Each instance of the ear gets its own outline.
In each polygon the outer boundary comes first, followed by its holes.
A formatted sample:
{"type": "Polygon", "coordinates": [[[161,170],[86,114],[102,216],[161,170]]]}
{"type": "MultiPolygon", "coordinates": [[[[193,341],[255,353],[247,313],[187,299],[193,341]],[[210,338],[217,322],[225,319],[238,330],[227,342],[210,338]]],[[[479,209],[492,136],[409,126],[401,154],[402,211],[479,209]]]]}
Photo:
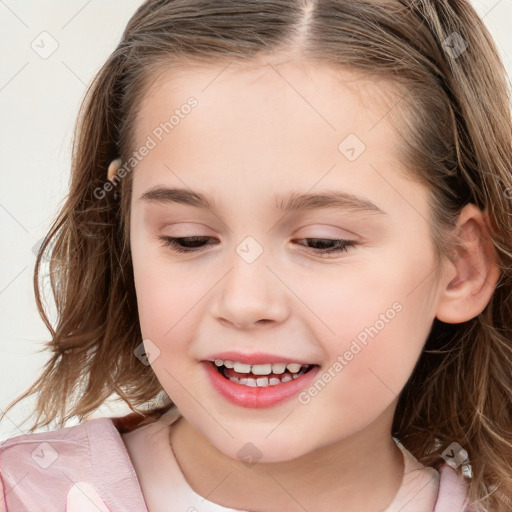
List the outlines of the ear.
{"type": "Polygon", "coordinates": [[[469,203],[462,210],[452,236],[455,243],[442,283],[442,287],[437,305],[436,316],[442,322],[455,324],[467,321],[479,315],[486,307],[493,293],[500,275],[500,270],[497,264],[497,256],[488,231],[489,219],[487,213],[482,212],[476,205],[469,203]]]}
{"type": "Polygon", "coordinates": [[[108,169],[107,176],[108,180],[112,182],[118,171],[121,165],[121,160],[122,159],[118,158],[111,162],[108,169]]]}

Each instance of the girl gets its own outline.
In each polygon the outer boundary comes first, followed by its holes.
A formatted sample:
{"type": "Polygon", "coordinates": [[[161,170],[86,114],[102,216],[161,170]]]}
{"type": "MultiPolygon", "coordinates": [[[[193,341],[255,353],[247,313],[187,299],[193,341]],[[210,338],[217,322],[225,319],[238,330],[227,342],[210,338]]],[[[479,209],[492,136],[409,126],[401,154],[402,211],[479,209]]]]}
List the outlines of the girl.
{"type": "Polygon", "coordinates": [[[129,22],[121,41],[91,85],[77,125],[70,196],[39,251],[35,276],[44,253],[51,249],[50,275],[60,319],[52,330],[35,287],[39,309],[51,331],[51,357],[41,377],[18,401],[38,392],[37,417],[30,433],[2,441],[0,450],[4,511],[316,511],[506,512],[512,509],[512,300],[511,296],[512,132],[506,76],[491,37],[468,1],[452,0],[152,0],[144,3],[129,22]],[[114,393],[134,410],[122,418],[86,418],[114,393]],[[59,418],[58,430],[34,433],[59,418]],[[82,423],[64,429],[65,421],[76,416],[82,423]]]}

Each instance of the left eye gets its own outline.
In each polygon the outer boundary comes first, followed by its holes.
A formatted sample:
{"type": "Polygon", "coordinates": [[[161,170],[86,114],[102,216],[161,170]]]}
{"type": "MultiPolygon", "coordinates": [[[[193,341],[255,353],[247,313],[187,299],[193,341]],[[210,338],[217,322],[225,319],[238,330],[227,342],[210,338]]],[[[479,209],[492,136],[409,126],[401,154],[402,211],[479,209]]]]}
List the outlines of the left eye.
{"type": "MultiPolygon", "coordinates": [[[[173,251],[182,253],[191,252],[198,252],[204,246],[204,242],[212,238],[207,236],[197,236],[193,237],[182,237],[178,238],[172,237],[160,237],[163,246],[170,247],[173,251]]],[[[313,245],[320,245],[320,248],[304,246],[314,252],[323,254],[332,253],[338,253],[346,251],[351,247],[356,246],[357,242],[348,240],[338,239],[306,238],[298,240],[301,240],[313,241],[313,245]],[[331,247],[325,247],[327,242],[327,245],[331,244],[331,247]]]]}
{"type": "Polygon", "coordinates": [[[320,248],[316,248],[306,247],[316,252],[325,254],[332,253],[338,253],[346,251],[351,247],[352,247],[358,244],[354,241],[339,239],[333,239],[311,238],[305,238],[299,240],[304,240],[313,241],[313,245],[320,245],[320,248]],[[331,247],[325,247],[327,242],[327,245],[331,244],[331,247]]]}

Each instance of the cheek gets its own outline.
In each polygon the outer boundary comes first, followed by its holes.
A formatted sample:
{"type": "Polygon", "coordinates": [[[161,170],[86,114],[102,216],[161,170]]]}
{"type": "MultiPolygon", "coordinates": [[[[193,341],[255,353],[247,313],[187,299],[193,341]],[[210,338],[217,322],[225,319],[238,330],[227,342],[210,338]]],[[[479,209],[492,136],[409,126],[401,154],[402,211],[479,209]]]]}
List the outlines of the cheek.
{"type": "Polygon", "coordinates": [[[161,267],[157,264],[153,263],[137,270],[134,264],[135,284],[140,322],[142,329],[152,333],[158,337],[167,337],[180,328],[187,316],[194,316],[194,308],[199,304],[202,294],[194,283],[194,279],[184,277],[177,267],[172,270],[168,267],[161,267]]]}
{"type": "Polygon", "coordinates": [[[150,360],[151,366],[160,383],[170,397],[181,405],[186,402],[188,393],[184,391],[183,384],[194,370],[196,363],[189,352],[191,342],[195,337],[195,332],[197,328],[200,300],[204,293],[195,288],[193,276],[184,275],[179,266],[169,264],[156,258],[138,259],[142,252],[134,257],[134,274],[141,331],[145,344],[152,348],[157,357],[150,360]]]}
{"type": "MultiPolygon", "coordinates": [[[[215,274],[209,279],[199,279],[197,269],[191,264],[181,264],[170,261],[165,248],[151,242],[134,240],[132,244],[132,257],[138,310],[142,339],[151,341],[151,344],[145,342],[158,356],[151,360],[151,367],[168,395],[181,405],[189,398],[182,385],[197,368],[197,363],[191,351],[201,319],[204,315],[205,295],[215,282],[215,274]]],[[[191,392],[195,384],[190,383],[189,387],[191,392]]]]}
{"type": "Polygon", "coordinates": [[[345,326],[345,333],[336,337],[336,342],[330,346],[329,362],[323,372],[300,399],[307,409],[311,408],[311,415],[317,417],[317,410],[326,415],[322,420],[323,427],[329,432],[328,436],[337,436],[340,432],[349,435],[359,431],[371,423],[395,402],[410,376],[421,353],[424,336],[420,329],[413,331],[407,315],[411,312],[408,304],[399,304],[395,301],[395,307],[384,308],[376,307],[370,308],[367,303],[363,313],[355,308],[345,311],[338,323],[340,330],[345,326]]]}
{"type": "Polygon", "coordinates": [[[323,345],[328,347],[331,372],[337,376],[328,385],[332,391],[325,393],[351,415],[368,415],[367,404],[373,404],[374,412],[397,398],[411,374],[420,355],[432,324],[434,315],[428,288],[430,281],[424,278],[432,271],[432,260],[427,249],[424,253],[413,252],[396,257],[396,251],[390,251],[389,258],[380,258],[380,262],[367,263],[358,272],[348,271],[338,278],[324,281],[315,292],[308,294],[308,304],[313,311],[318,312],[324,325],[329,327],[329,334],[322,325],[317,332],[317,337],[324,340],[323,345]]]}
{"type": "Polygon", "coordinates": [[[295,292],[319,321],[318,335],[319,339],[327,337],[334,343],[334,347],[341,350],[347,341],[356,338],[365,341],[378,334],[379,339],[387,338],[393,330],[399,328],[394,341],[399,342],[405,337],[421,335],[433,319],[432,310],[433,301],[428,296],[429,275],[432,271],[432,258],[426,246],[424,251],[411,250],[407,252],[397,251],[397,247],[390,245],[374,251],[370,249],[363,251],[337,266],[313,269],[309,274],[305,273],[298,279],[293,279],[293,275],[286,276],[289,282],[293,282],[295,292]]]}
{"type": "Polygon", "coordinates": [[[173,335],[181,318],[185,317],[188,311],[200,300],[201,290],[197,278],[184,266],[171,261],[165,247],[161,246],[159,241],[151,239],[149,235],[143,235],[135,229],[131,242],[131,251],[139,316],[143,336],[164,339],[173,335]]]}

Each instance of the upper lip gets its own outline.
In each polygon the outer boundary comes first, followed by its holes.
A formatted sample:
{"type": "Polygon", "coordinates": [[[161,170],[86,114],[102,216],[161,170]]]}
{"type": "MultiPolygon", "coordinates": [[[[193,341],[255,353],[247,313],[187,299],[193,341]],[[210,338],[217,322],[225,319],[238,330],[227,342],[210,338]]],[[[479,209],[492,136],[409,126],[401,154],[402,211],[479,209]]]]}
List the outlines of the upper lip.
{"type": "Polygon", "coordinates": [[[226,361],[227,360],[240,363],[253,365],[256,364],[287,363],[296,363],[304,365],[309,365],[316,364],[309,361],[300,360],[287,356],[282,356],[259,352],[255,353],[243,353],[235,351],[226,351],[217,353],[207,356],[206,360],[212,362],[218,359],[226,361]]]}

